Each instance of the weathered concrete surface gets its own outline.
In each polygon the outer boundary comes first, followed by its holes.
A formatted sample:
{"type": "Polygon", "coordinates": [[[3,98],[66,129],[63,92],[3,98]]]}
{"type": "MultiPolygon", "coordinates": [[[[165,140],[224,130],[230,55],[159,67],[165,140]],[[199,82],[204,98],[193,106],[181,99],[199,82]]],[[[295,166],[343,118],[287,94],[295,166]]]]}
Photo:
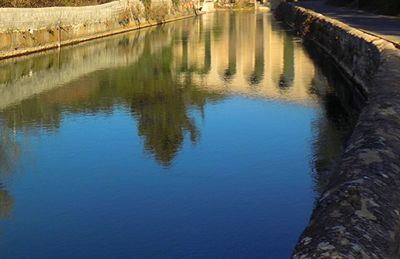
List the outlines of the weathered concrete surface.
{"type": "Polygon", "coordinates": [[[185,1],[178,7],[172,5],[172,0],[152,0],[151,12],[146,13],[143,5],[140,0],[120,0],[101,5],[80,7],[59,7],[37,8],[0,8],[0,59],[21,55],[71,44],[111,35],[127,31],[150,26],[170,21],[195,15],[193,6],[185,1]]]}
{"type": "Polygon", "coordinates": [[[310,40],[325,50],[340,66],[344,71],[358,83],[367,99],[339,164],[339,168],[330,183],[317,202],[309,224],[301,236],[293,254],[293,258],[399,258],[400,232],[400,51],[391,43],[364,33],[337,21],[308,10],[288,4],[282,4],[276,11],[277,17],[284,20],[300,33],[305,39],[310,40]]]}

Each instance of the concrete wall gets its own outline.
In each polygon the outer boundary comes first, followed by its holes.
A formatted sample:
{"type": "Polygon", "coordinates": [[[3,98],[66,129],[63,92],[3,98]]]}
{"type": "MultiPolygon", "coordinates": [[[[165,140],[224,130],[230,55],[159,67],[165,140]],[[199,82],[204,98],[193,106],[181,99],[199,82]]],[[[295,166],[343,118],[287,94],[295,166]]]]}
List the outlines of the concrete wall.
{"type": "Polygon", "coordinates": [[[190,5],[184,1],[179,7],[172,7],[172,0],[152,0],[152,8],[162,5],[162,11],[167,15],[151,16],[149,17],[145,15],[144,8],[140,0],[119,0],[102,5],[81,7],[59,7],[37,8],[0,8],[0,59],[29,53],[109,35],[156,24],[173,19],[182,18],[189,15],[194,15],[194,12],[190,5]]]}
{"type": "Polygon", "coordinates": [[[329,185],[317,202],[308,226],[301,236],[293,254],[293,258],[399,258],[400,230],[400,51],[391,43],[364,33],[337,21],[308,10],[284,3],[276,11],[277,18],[285,21],[307,40],[311,41],[329,54],[354,82],[352,91],[361,91],[367,100],[359,116],[358,120],[337,168],[329,185]]]}

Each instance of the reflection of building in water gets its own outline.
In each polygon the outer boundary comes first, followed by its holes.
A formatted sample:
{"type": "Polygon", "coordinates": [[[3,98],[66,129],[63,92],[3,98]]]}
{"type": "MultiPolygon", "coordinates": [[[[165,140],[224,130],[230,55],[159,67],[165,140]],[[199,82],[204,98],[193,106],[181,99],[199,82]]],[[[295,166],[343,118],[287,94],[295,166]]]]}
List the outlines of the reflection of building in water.
{"type": "Polygon", "coordinates": [[[251,12],[238,16],[233,13],[226,12],[222,14],[210,15],[201,20],[198,26],[191,30],[182,31],[182,44],[175,46],[174,54],[176,66],[188,67],[193,72],[192,79],[194,83],[210,89],[285,100],[301,103],[311,103],[315,100],[309,93],[309,87],[315,75],[315,70],[313,64],[301,46],[293,41],[292,37],[273,21],[270,15],[260,13],[255,15],[251,12]],[[206,75],[203,71],[209,71],[206,75]]]}

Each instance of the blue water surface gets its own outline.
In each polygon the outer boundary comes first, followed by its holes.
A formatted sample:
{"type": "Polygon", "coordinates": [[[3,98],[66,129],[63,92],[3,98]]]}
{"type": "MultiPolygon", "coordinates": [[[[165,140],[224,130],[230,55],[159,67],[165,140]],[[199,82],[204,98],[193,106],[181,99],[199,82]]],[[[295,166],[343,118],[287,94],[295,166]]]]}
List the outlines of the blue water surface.
{"type": "Polygon", "coordinates": [[[329,84],[308,56],[300,43],[274,22],[269,13],[242,12],[238,13],[221,12],[142,31],[133,32],[53,52],[49,52],[13,63],[1,64],[15,76],[2,82],[7,95],[0,102],[0,125],[2,136],[0,144],[0,228],[0,258],[288,258],[311,213],[318,183],[316,164],[328,160],[325,151],[336,153],[331,144],[337,135],[325,114],[323,93],[329,90],[329,84]]]}

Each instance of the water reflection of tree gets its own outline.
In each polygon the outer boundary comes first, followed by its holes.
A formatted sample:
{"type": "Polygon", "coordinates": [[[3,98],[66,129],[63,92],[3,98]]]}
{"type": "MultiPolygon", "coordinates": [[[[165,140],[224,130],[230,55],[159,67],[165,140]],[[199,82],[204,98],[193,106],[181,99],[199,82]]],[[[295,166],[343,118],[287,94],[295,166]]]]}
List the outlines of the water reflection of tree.
{"type": "Polygon", "coordinates": [[[11,197],[9,193],[4,189],[2,185],[0,185],[0,216],[5,218],[9,218],[11,217],[11,213],[14,206],[14,201],[13,197],[11,197]]]}
{"type": "MultiPolygon", "coordinates": [[[[167,29],[162,28],[147,34],[142,39],[141,44],[144,44],[143,52],[137,62],[125,67],[110,70],[106,73],[98,72],[81,78],[63,87],[49,91],[25,100],[14,106],[1,111],[1,115],[7,122],[8,127],[23,128],[45,127],[50,130],[58,128],[66,111],[70,113],[91,113],[100,112],[111,113],[115,104],[129,107],[132,114],[138,121],[138,133],[144,140],[144,149],[153,155],[158,162],[165,166],[169,165],[183,144],[186,134],[193,143],[197,142],[200,134],[194,118],[191,114],[196,109],[203,111],[206,102],[221,99],[222,95],[197,88],[192,82],[192,69],[188,64],[188,52],[191,51],[188,47],[190,24],[183,24],[182,29],[175,28],[173,36],[167,29]],[[175,71],[173,65],[177,62],[172,55],[175,44],[179,44],[183,51],[183,56],[179,63],[179,70],[175,71]],[[173,41],[172,38],[181,38],[181,41],[173,41]],[[184,80],[178,79],[183,75],[184,80]]],[[[119,51],[131,48],[131,44],[138,44],[123,38],[117,46],[119,51]]],[[[211,48],[209,32],[202,39],[206,47],[211,48]]],[[[206,49],[206,62],[205,71],[209,68],[210,50],[206,49]]]]}
{"type": "MultiPolygon", "coordinates": [[[[160,162],[164,165],[169,165],[181,146],[184,139],[184,133],[188,132],[192,141],[196,143],[199,133],[193,119],[188,116],[187,106],[193,103],[192,97],[197,97],[186,93],[187,88],[181,87],[176,83],[170,68],[172,57],[171,48],[166,48],[161,51],[160,56],[162,57],[160,61],[153,56],[145,54],[138,64],[130,70],[130,77],[136,81],[134,91],[130,96],[130,104],[133,115],[138,119],[138,128],[139,134],[145,139],[145,149],[155,155],[156,160],[160,162]]],[[[187,63],[183,62],[183,68],[187,70],[187,63]]]]}
{"type": "MultiPolygon", "coordinates": [[[[199,131],[195,123],[195,119],[190,116],[190,110],[197,108],[202,110],[207,100],[215,100],[220,98],[220,95],[205,92],[197,89],[191,82],[191,73],[185,73],[188,68],[186,59],[184,54],[181,68],[185,75],[185,80],[180,84],[171,68],[172,62],[172,47],[164,47],[159,53],[153,56],[150,52],[150,48],[145,48],[144,54],[138,63],[129,68],[125,71],[119,71],[117,81],[117,87],[124,87],[129,86],[130,94],[124,94],[125,98],[129,98],[129,103],[132,113],[138,119],[138,129],[139,133],[144,139],[146,150],[154,155],[157,161],[166,166],[170,165],[171,161],[179,150],[183,143],[186,132],[194,144],[199,139],[199,131]]],[[[184,38],[188,35],[184,33],[184,38]]]]}
{"type": "Polygon", "coordinates": [[[31,99],[23,101],[24,105],[17,105],[6,110],[8,112],[3,112],[2,115],[3,119],[7,122],[7,126],[11,128],[29,128],[32,126],[41,126],[47,128],[58,128],[61,120],[61,116],[60,109],[55,108],[48,110],[48,104],[42,102],[42,98],[38,97],[34,97],[31,99]]]}
{"type": "MultiPolygon", "coordinates": [[[[19,147],[11,131],[0,122],[0,177],[13,173],[15,170],[20,151],[19,152],[19,147]]],[[[14,203],[14,199],[10,195],[8,192],[0,182],[0,217],[10,218],[14,203]]]]}

